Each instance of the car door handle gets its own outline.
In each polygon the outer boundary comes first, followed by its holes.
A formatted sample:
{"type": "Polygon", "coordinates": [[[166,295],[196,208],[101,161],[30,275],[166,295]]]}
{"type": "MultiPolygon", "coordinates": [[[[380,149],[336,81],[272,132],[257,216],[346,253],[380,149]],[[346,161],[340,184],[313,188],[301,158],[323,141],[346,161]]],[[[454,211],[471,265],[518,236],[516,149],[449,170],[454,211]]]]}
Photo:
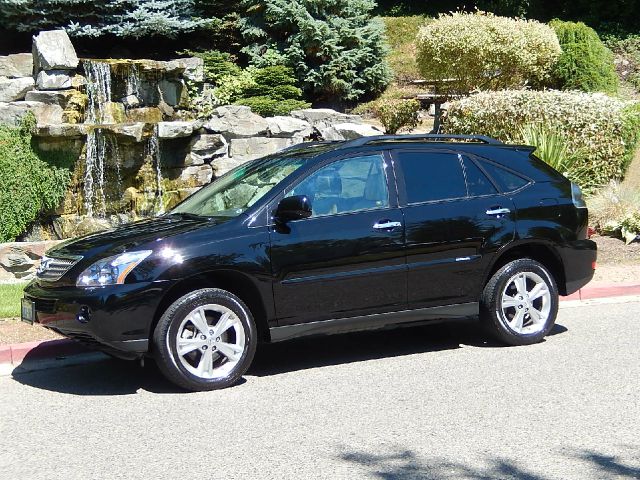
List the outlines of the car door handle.
{"type": "Polygon", "coordinates": [[[486,213],[488,215],[503,215],[511,213],[510,209],[509,208],[495,207],[487,210],[486,213]]]}
{"type": "Polygon", "coordinates": [[[385,220],[381,220],[383,221],[376,222],[373,226],[374,229],[381,230],[390,230],[402,226],[401,222],[385,220]]]}

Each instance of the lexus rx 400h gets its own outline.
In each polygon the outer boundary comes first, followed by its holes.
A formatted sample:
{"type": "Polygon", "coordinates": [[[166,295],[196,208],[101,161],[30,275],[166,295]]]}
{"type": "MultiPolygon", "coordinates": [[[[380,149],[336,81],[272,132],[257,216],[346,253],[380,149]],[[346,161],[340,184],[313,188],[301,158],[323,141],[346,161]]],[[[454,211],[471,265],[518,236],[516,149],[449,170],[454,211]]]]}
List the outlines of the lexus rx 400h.
{"type": "Polygon", "coordinates": [[[540,342],[555,325],[559,295],[569,295],[590,281],[595,269],[596,244],[587,239],[587,210],[579,188],[535,156],[531,147],[506,145],[490,138],[424,135],[371,137],[343,142],[303,144],[241,165],[199,191],[162,216],[66,242],[47,252],[36,278],[26,287],[22,307],[23,318],[122,358],[154,357],[163,373],[175,384],[190,390],[211,390],[233,385],[251,365],[258,342],[276,342],[298,337],[421,323],[436,320],[478,317],[499,341],[512,346],[540,342]]]}

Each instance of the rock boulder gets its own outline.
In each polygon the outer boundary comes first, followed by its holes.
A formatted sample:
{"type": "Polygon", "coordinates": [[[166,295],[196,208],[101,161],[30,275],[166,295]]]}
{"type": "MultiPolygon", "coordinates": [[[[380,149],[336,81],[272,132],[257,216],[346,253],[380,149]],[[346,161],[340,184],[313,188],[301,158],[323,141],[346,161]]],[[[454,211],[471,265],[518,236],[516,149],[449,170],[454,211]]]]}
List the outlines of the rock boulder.
{"type": "Polygon", "coordinates": [[[33,89],[35,84],[33,78],[31,77],[14,78],[0,77],[0,102],[11,102],[24,99],[27,92],[33,89]]]}
{"type": "Polygon", "coordinates": [[[301,143],[301,139],[289,138],[256,137],[246,138],[232,139],[230,146],[230,156],[236,161],[241,163],[275,153],[287,147],[297,143],[301,143]]]}
{"type": "Polygon", "coordinates": [[[170,139],[190,136],[193,132],[193,122],[187,121],[173,121],[169,122],[158,122],[158,134],[159,138],[164,139],[170,139]]]}
{"type": "Polygon", "coordinates": [[[216,108],[214,111],[214,116],[203,126],[208,130],[215,133],[221,133],[228,138],[241,138],[252,137],[258,135],[265,134],[269,126],[266,120],[262,117],[252,112],[250,108],[246,106],[229,105],[216,108]]]}
{"type": "Polygon", "coordinates": [[[75,70],[79,62],[76,52],[67,34],[64,30],[53,30],[49,31],[42,31],[33,36],[33,59],[36,71],[60,69],[67,70],[75,70]]]}
{"type": "Polygon", "coordinates": [[[313,132],[313,129],[310,123],[302,119],[286,116],[274,116],[274,117],[265,118],[269,126],[269,133],[274,137],[288,138],[293,137],[300,137],[305,138],[311,136],[313,132]]]}
{"type": "Polygon", "coordinates": [[[38,73],[36,82],[39,90],[59,90],[72,88],[73,85],[72,78],[68,71],[62,70],[49,70],[47,71],[43,70],[38,73]]]}
{"type": "Polygon", "coordinates": [[[21,53],[19,54],[13,54],[5,56],[0,56],[0,76],[12,78],[28,77],[32,77],[33,73],[33,57],[31,53],[21,53]]]}
{"type": "Polygon", "coordinates": [[[350,140],[362,137],[368,136],[383,135],[382,131],[371,125],[359,123],[350,123],[339,123],[327,128],[321,129],[320,133],[323,139],[331,141],[350,140]]]}

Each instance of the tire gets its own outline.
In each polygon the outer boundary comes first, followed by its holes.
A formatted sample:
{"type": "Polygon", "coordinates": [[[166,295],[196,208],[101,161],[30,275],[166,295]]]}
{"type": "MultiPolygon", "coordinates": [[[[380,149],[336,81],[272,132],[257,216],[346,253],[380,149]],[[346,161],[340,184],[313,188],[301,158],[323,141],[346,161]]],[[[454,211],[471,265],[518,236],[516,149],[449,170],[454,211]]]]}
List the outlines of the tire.
{"type": "Polygon", "coordinates": [[[182,388],[192,391],[205,391],[221,389],[234,385],[248,369],[253,359],[257,343],[257,332],[251,312],[239,298],[229,292],[220,289],[208,288],[194,291],[176,300],[164,313],[157,324],[153,337],[155,357],[161,371],[168,380],[182,388]]]}
{"type": "Polygon", "coordinates": [[[515,346],[538,343],[549,333],[555,324],[558,308],[558,290],[555,280],[548,270],[540,263],[531,259],[525,258],[507,263],[494,274],[484,288],[480,304],[480,319],[492,335],[505,344],[515,346]]]}

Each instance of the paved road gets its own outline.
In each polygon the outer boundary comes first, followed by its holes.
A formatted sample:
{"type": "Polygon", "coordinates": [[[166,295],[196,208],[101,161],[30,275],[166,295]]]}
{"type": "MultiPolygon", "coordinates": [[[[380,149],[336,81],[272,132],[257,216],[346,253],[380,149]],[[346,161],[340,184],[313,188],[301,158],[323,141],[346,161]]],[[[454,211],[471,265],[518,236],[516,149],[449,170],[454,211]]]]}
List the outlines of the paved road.
{"type": "Polygon", "coordinates": [[[111,360],[77,367],[70,367],[0,378],[0,479],[226,478],[237,479],[473,478],[564,479],[640,478],[640,302],[562,309],[554,334],[539,346],[502,349],[485,340],[474,324],[445,325],[299,341],[261,348],[256,365],[241,385],[221,392],[187,394],[174,391],[153,368],[140,368],[111,360]]]}

